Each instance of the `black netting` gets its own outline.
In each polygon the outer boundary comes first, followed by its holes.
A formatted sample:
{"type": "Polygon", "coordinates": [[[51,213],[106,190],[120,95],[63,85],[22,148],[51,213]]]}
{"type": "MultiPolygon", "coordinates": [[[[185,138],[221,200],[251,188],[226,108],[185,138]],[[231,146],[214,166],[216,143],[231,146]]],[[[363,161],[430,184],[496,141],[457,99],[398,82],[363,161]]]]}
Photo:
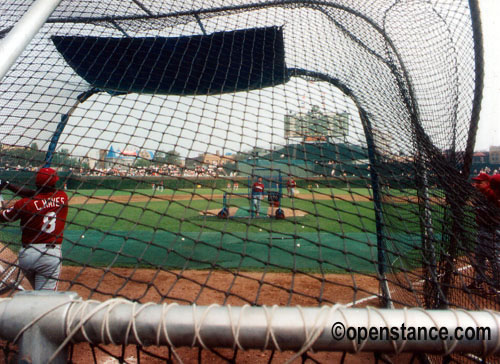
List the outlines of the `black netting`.
{"type": "MultiPolygon", "coordinates": [[[[476,1],[451,0],[409,1],[390,0],[317,2],[313,1],[256,2],[74,1],[63,0],[2,81],[0,88],[1,179],[34,190],[36,172],[43,164],[57,169],[60,179],[57,186],[71,198],[62,247],[62,269],[58,289],[78,292],[81,297],[104,300],[118,296],[142,302],[171,302],[203,304],[299,305],[314,306],[335,303],[400,307],[499,309],[494,295],[487,293],[494,288],[493,266],[486,269],[484,291],[468,289],[476,276],[474,255],[477,229],[473,203],[478,198],[469,180],[482,83],[481,35],[476,1]],[[261,199],[253,188],[260,176],[265,187],[261,199]]],[[[2,264],[14,267],[21,242],[18,222],[1,225],[2,264]]],[[[1,4],[0,35],[5,36],[28,8],[10,0],[1,4]]],[[[139,355],[172,359],[169,350],[157,352],[142,348],[139,355]]],[[[12,205],[20,197],[4,189],[3,196],[12,205]]],[[[107,349],[90,347],[87,354],[101,357],[107,349]]],[[[127,359],[118,349],[112,356],[127,359]]]]}

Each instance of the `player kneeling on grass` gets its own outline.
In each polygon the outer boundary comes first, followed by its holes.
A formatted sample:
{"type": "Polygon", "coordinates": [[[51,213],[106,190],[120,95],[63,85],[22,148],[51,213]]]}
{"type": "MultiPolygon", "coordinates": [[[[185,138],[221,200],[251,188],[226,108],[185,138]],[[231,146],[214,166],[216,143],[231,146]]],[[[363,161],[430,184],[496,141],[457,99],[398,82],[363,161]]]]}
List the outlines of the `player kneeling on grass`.
{"type": "Polygon", "coordinates": [[[61,244],[63,240],[63,233],[68,210],[68,197],[64,191],[56,189],[55,185],[59,178],[55,170],[50,168],[42,168],[37,172],[36,179],[37,191],[18,187],[5,182],[0,183],[0,189],[7,188],[24,197],[9,208],[4,210],[0,214],[0,222],[11,222],[19,219],[22,236],[22,247],[19,252],[19,266],[35,290],[56,290],[62,262],[61,249],[61,244]]]}

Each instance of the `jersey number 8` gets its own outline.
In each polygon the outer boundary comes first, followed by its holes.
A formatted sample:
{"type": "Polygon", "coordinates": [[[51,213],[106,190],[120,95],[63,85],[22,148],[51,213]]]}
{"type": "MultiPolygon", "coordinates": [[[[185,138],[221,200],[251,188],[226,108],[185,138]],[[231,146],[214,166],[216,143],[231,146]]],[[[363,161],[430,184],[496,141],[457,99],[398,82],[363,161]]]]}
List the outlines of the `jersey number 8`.
{"type": "Polygon", "coordinates": [[[41,230],[45,233],[49,234],[53,232],[55,232],[54,231],[56,227],[56,213],[54,212],[48,212],[43,218],[43,224],[41,230]]]}

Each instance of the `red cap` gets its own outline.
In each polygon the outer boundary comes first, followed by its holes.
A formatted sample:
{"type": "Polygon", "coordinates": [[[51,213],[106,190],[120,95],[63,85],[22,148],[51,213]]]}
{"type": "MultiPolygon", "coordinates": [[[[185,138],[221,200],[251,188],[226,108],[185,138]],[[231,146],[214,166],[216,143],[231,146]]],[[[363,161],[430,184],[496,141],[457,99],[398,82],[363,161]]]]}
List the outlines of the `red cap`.
{"type": "Polygon", "coordinates": [[[500,174],[496,174],[492,176],[491,175],[490,182],[490,188],[499,192],[500,192],[500,174]]]}
{"type": "Polygon", "coordinates": [[[40,187],[54,187],[56,183],[59,179],[55,170],[51,168],[42,168],[37,172],[36,179],[36,185],[40,187]]]}
{"type": "Polygon", "coordinates": [[[473,181],[490,181],[491,177],[487,174],[485,173],[481,173],[477,176],[472,178],[473,181]]]}

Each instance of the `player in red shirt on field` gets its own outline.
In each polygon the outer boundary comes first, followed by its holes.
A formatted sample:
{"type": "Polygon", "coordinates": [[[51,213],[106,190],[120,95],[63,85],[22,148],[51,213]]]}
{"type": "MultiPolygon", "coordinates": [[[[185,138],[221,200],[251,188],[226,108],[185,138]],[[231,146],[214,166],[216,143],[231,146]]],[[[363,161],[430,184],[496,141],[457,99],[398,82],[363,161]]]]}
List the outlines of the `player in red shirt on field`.
{"type": "Polygon", "coordinates": [[[296,182],[293,177],[289,175],[289,178],[287,182],[287,188],[288,194],[290,197],[294,197],[296,193],[296,182]]]}
{"type": "Polygon", "coordinates": [[[10,186],[8,182],[3,182],[0,188],[8,188],[24,196],[32,196],[23,198],[15,203],[12,207],[1,211],[0,216],[0,222],[10,222],[21,219],[20,225],[22,234],[22,247],[19,252],[19,265],[35,290],[56,290],[61,268],[61,247],[66,219],[68,211],[68,197],[64,191],[56,189],[55,185],[59,178],[55,170],[50,168],[42,168],[37,172],[36,179],[37,191],[10,186]]]}
{"type": "Polygon", "coordinates": [[[263,199],[265,186],[262,182],[263,181],[262,177],[259,177],[257,181],[252,186],[252,194],[252,216],[253,216],[255,212],[255,216],[259,216],[260,206],[262,199],[263,199]]]}
{"type": "Polygon", "coordinates": [[[480,173],[477,177],[472,178],[474,187],[486,198],[476,201],[477,242],[475,247],[473,265],[475,269],[474,280],[467,288],[476,290],[488,281],[486,271],[487,270],[486,261],[489,261],[491,269],[492,284],[488,291],[495,296],[498,302],[500,302],[500,219],[499,215],[500,201],[500,175],[490,176],[484,173],[480,173]]]}

